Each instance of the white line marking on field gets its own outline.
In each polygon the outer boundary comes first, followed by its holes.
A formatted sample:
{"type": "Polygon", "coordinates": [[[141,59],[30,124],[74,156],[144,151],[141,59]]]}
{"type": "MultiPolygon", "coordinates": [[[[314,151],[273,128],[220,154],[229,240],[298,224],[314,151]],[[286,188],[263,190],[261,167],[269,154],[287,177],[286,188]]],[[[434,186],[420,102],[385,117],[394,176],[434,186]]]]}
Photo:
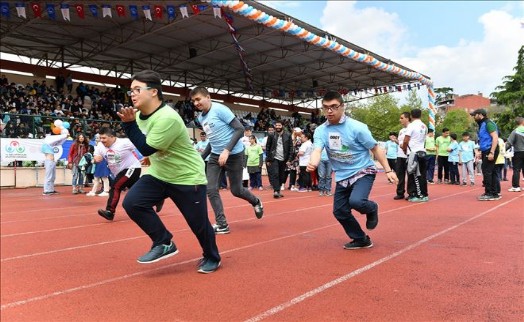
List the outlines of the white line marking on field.
{"type": "Polygon", "coordinates": [[[321,293],[350,279],[403,254],[433,239],[449,232],[489,213],[519,198],[520,196],[509,200],[485,211],[462,222],[429,236],[398,251],[362,267],[336,279],[322,285],[318,287],[270,309],[260,314],[246,320],[246,322],[256,322],[272,316],[280,312],[305,300],[321,293]]]}

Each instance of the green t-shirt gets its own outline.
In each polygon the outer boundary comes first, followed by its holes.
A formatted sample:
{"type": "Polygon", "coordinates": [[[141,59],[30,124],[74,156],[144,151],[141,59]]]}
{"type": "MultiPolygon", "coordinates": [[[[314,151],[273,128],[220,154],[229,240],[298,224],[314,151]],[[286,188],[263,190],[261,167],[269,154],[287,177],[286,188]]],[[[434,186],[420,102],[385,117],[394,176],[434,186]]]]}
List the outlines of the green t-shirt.
{"type": "Polygon", "coordinates": [[[264,153],[261,146],[257,144],[253,145],[249,145],[245,150],[245,153],[247,157],[247,166],[257,166],[257,168],[260,164],[260,155],[264,153]]]}
{"type": "Polygon", "coordinates": [[[426,136],[425,143],[426,154],[429,155],[434,155],[436,154],[436,150],[435,139],[434,137],[426,136]]]}
{"type": "Polygon", "coordinates": [[[164,105],[146,119],[140,119],[140,111],[137,115],[137,123],[140,129],[146,136],[146,143],[159,151],[149,156],[151,164],[147,173],[158,179],[172,184],[183,185],[203,185],[207,184],[204,161],[200,155],[193,147],[192,142],[186,129],[184,122],[177,112],[166,105],[164,105]]]}
{"type": "Polygon", "coordinates": [[[449,152],[447,150],[451,142],[451,137],[449,136],[448,135],[445,139],[443,136],[439,136],[436,140],[436,143],[435,143],[438,147],[437,152],[439,156],[449,156],[449,152]]]}

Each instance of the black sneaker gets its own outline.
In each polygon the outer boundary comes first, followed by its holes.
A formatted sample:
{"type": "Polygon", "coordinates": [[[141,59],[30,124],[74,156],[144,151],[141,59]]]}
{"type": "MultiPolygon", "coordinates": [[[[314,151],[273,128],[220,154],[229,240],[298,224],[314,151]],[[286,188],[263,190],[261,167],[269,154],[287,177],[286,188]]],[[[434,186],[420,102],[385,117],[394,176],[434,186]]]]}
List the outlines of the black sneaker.
{"type": "Polygon", "coordinates": [[[230,232],[230,230],[228,224],[222,225],[214,224],[213,227],[215,234],[229,234],[230,232]]]}
{"type": "Polygon", "coordinates": [[[215,272],[220,266],[222,262],[218,261],[218,262],[211,259],[206,258],[202,258],[204,259],[201,259],[198,265],[198,272],[201,273],[207,274],[215,272]]]}
{"type": "Polygon", "coordinates": [[[264,213],[262,201],[259,198],[257,204],[253,206],[255,213],[256,217],[259,219],[261,219],[262,218],[264,213]]]}
{"type": "Polygon", "coordinates": [[[356,239],[346,244],[345,244],[343,248],[348,250],[352,250],[365,248],[369,248],[373,247],[373,244],[369,236],[366,236],[365,238],[358,240],[356,240],[356,239]]]}
{"type": "Polygon", "coordinates": [[[170,245],[159,245],[154,247],[148,252],[142,256],[137,259],[138,263],[146,264],[153,263],[172,256],[177,254],[178,250],[175,246],[173,242],[171,242],[170,245]]]}
{"type": "Polygon", "coordinates": [[[114,218],[114,213],[108,210],[100,209],[99,208],[98,213],[99,215],[104,218],[110,221],[112,221],[114,218]]]}
{"type": "Polygon", "coordinates": [[[488,200],[490,201],[494,201],[499,200],[503,197],[499,194],[493,194],[495,195],[490,195],[488,200]]]}
{"type": "Polygon", "coordinates": [[[275,191],[273,195],[274,198],[277,199],[282,197],[284,196],[279,193],[281,192],[275,191]]]}
{"type": "Polygon", "coordinates": [[[373,230],[378,224],[378,204],[375,205],[377,205],[376,210],[366,215],[367,220],[366,221],[366,228],[369,230],[373,230]]]}
{"type": "Polygon", "coordinates": [[[404,196],[402,195],[397,195],[392,199],[396,200],[400,200],[404,199],[404,196]]]}

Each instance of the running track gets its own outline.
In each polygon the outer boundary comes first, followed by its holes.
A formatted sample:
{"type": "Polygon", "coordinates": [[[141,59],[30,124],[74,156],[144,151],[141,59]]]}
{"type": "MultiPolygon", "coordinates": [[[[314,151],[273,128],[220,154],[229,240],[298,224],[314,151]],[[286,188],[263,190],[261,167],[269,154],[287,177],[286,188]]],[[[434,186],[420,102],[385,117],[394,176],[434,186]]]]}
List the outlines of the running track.
{"type": "MultiPolygon", "coordinates": [[[[524,193],[508,193],[509,182],[503,182],[503,199],[492,202],[475,201],[483,188],[440,185],[429,186],[431,202],[419,204],[393,200],[395,186],[387,184],[383,174],[378,175],[371,197],[380,203],[379,225],[370,235],[376,247],[370,249],[351,251],[341,249],[348,240],[331,213],[332,197],[319,197],[316,192],[300,193],[285,191],[285,198],[273,200],[271,191],[255,191],[264,201],[265,217],[257,221],[250,205],[233,197],[229,191],[221,191],[232,234],[216,236],[223,259],[222,266],[216,273],[205,275],[196,273],[196,264],[201,256],[196,239],[171,201],[167,201],[160,215],[171,231],[180,253],[172,258],[149,265],[139,265],[135,259],[149,249],[150,241],[119,207],[114,222],[107,222],[95,213],[105,205],[105,198],[70,195],[70,187],[61,187],[58,196],[41,196],[41,188],[1,190],[1,321],[364,321],[522,321],[524,314],[524,193]]],[[[365,216],[357,215],[363,225],[365,216]]]]}

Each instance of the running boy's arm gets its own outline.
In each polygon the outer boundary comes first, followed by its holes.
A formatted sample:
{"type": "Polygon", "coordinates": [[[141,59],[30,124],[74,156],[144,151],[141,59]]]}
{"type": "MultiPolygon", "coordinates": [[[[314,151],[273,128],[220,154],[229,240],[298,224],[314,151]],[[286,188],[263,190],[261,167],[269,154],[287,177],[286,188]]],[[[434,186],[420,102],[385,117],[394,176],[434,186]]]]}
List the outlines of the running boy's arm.
{"type": "Polygon", "coordinates": [[[127,136],[134,145],[143,156],[149,156],[153,154],[159,150],[154,148],[147,144],[146,140],[146,136],[141,132],[135,120],[131,122],[122,122],[122,126],[127,136]]]}
{"type": "Polygon", "coordinates": [[[228,124],[233,128],[234,132],[230,141],[226,147],[225,148],[226,150],[231,151],[237,143],[243,136],[244,132],[244,127],[239,120],[236,117],[228,124]]]}

